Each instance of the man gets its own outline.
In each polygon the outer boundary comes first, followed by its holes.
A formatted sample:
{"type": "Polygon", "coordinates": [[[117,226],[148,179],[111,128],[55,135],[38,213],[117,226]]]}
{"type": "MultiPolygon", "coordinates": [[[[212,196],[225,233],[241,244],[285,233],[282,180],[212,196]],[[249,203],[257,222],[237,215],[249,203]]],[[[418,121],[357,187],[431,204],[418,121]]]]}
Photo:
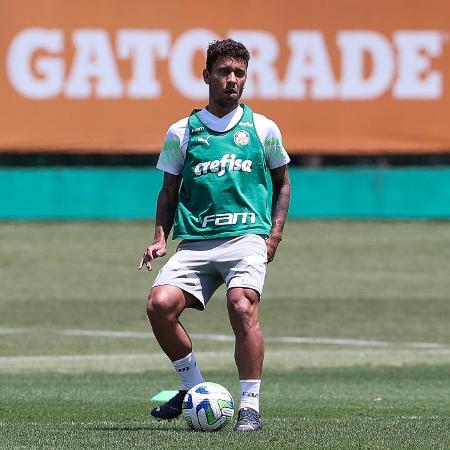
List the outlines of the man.
{"type": "Polygon", "coordinates": [[[265,277],[266,263],[272,261],[282,236],[290,198],[290,184],[287,167],[289,158],[282,145],[280,131],[274,122],[259,114],[254,114],[248,106],[239,103],[247,76],[249,53],[243,44],[228,39],[209,44],[203,78],[209,89],[209,101],[206,107],[175,123],[169,128],[157,166],[164,171],[163,185],[158,197],[154,241],[145,251],[139,266],[151,270],[151,260],[166,255],[166,243],[171,229],[174,224],[173,239],[182,239],[175,253],[161,270],[154,282],[147,304],[147,314],[156,339],[180,376],[182,387],[178,394],[166,403],[152,410],[151,414],[156,418],[170,420],[180,415],[183,397],[189,388],[204,380],[197,365],[190,338],[178,318],[186,308],[203,309],[219,285],[226,283],[229,319],[235,336],[235,360],[240,378],[241,396],[235,431],[256,431],[262,427],[259,411],[259,394],[264,352],[263,338],[258,319],[259,303],[265,277]]]}

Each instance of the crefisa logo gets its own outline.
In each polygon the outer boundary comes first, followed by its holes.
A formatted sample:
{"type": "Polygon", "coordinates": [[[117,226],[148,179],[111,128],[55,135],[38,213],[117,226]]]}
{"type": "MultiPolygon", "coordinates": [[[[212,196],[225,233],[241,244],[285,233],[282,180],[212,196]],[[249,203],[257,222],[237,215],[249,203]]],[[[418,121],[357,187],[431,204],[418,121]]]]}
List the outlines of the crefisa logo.
{"type": "Polygon", "coordinates": [[[248,132],[244,130],[239,130],[241,131],[237,131],[234,135],[234,141],[237,145],[241,146],[245,146],[249,143],[250,139],[250,136],[248,132]]]}

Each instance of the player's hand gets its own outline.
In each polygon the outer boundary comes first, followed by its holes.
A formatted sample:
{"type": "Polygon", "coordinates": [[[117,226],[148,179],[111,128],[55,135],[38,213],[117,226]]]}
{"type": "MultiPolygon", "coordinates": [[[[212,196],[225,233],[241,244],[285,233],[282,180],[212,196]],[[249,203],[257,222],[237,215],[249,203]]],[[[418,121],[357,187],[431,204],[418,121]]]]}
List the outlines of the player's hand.
{"type": "Polygon", "coordinates": [[[269,235],[270,236],[266,239],[267,255],[267,263],[269,263],[273,261],[280,239],[274,238],[273,236],[269,235]]]}
{"type": "Polygon", "coordinates": [[[166,245],[162,243],[155,243],[157,244],[152,244],[145,249],[142,257],[138,266],[138,269],[141,270],[144,264],[148,271],[152,271],[152,260],[158,257],[165,256],[167,252],[166,245]]]}

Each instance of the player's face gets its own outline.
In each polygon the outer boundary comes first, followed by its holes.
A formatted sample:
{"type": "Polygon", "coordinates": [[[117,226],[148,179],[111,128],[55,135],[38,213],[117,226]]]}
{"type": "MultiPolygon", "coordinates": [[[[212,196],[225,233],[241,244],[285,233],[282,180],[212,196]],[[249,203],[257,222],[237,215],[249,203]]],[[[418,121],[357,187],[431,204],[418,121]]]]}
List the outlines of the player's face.
{"type": "Polygon", "coordinates": [[[243,92],[245,82],[247,77],[247,65],[245,61],[240,59],[235,59],[228,57],[221,57],[216,60],[212,67],[211,72],[205,69],[203,74],[205,82],[209,85],[209,101],[222,108],[236,107],[243,92]]]}

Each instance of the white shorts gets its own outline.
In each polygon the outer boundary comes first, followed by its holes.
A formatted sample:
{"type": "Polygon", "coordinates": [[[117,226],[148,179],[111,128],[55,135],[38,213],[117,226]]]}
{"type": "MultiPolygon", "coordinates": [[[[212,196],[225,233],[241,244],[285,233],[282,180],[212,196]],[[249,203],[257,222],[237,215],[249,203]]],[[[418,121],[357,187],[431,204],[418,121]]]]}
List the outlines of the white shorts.
{"type": "Polygon", "coordinates": [[[235,287],[255,289],[261,296],[265,279],[267,259],[267,249],[264,237],[252,234],[237,237],[189,241],[182,241],[178,246],[176,252],[160,270],[152,286],[170,285],[178,287],[196,297],[202,303],[196,308],[203,310],[210,299],[219,286],[225,283],[228,289],[235,287]]]}

